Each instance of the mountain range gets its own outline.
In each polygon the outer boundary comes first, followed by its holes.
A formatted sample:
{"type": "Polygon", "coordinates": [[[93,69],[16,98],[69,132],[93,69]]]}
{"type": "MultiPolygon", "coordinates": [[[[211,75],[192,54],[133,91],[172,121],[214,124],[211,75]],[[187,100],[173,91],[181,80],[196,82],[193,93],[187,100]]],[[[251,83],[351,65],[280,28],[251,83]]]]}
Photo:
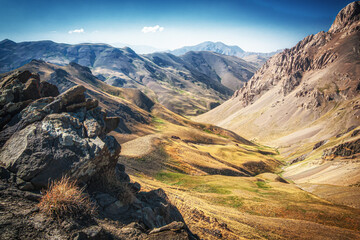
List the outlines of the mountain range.
{"type": "Polygon", "coordinates": [[[140,55],[129,48],[117,48],[104,44],[63,44],[46,41],[16,43],[10,40],[0,41],[0,239],[174,239],[184,240],[211,239],[360,239],[360,2],[352,2],[339,12],[329,30],[305,37],[293,47],[282,51],[269,58],[257,54],[240,57],[228,55],[241,50],[237,48],[224,50],[222,44],[211,45],[203,51],[190,50],[179,56],[165,52],[140,55]],[[75,193],[77,197],[72,202],[70,196],[75,193]]]}
{"type": "Polygon", "coordinates": [[[262,58],[267,59],[274,55],[275,54],[282,51],[283,50],[278,50],[273,52],[267,53],[253,52],[249,52],[245,51],[238,46],[233,46],[227,45],[221,42],[215,42],[208,41],[192,46],[187,46],[177,49],[170,51],[169,52],[175,55],[179,56],[191,51],[207,51],[214,52],[226,55],[234,56],[242,58],[250,56],[258,56],[262,58]]]}
{"type": "Polygon", "coordinates": [[[8,40],[2,40],[0,44],[0,72],[7,72],[19,67],[35,59],[42,60],[59,65],[65,65],[73,62],[90,68],[93,74],[103,81],[111,85],[129,88],[136,88],[141,90],[153,100],[161,103],[172,111],[185,115],[196,115],[210,109],[214,106],[226,100],[253,75],[259,66],[238,58],[210,52],[197,53],[191,52],[178,57],[168,53],[157,53],[145,55],[138,55],[131,49],[126,47],[121,49],[104,44],[79,44],[75,45],[61,44],[50,41],[26,42],[18,43],[8,40]]]}
{"type": "MultiPolygon", "coordinates": [[[[359,2],[353,2],[339,12],[329,31],[308,36],[302,40],[294,47],[277,54],[267,61],[245,85],[233,95],[231,99],[220,106],[196,118],[199,121],[215,124],[232,130],[246,137],[278,148],[281,153],[288,159],[289,166],[285,167],[283,175],[300,184],[329,184],[341,186],[357,185],[360,181],[360,165],[350,159],[357,159],[360,118],[360,83],[359,79],[360,65],[360,56],[359,43],[360,39],[359,2]],[[346,154],[340,151],[348,151],[346,154]]],[[[321,190],[329,195],[337,196],[344,193],[345,189],[328,186],[321,190]]],[[[345,202],[353,199],[351,194],[345,202]]]]}

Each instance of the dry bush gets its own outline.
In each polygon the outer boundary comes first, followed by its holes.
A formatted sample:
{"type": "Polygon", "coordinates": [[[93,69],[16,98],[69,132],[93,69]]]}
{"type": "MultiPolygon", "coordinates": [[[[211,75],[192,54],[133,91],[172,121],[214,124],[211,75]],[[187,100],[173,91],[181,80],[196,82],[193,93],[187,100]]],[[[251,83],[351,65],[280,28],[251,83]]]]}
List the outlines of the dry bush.
{"type": "Polygon", "coordinates": [[[95,208],[88,196],[84,194],[84,189],[80,188],[76,185],[76,181],[72,181],[67,177],[62,177],[60,180],[52,182],[48,189],[42,197],[40,202],[38,206],[39,206],[40,211],[52,217],[60,218],[67,217],[74,217],[82,215],[90,215],[95,213],[95,208]]]}

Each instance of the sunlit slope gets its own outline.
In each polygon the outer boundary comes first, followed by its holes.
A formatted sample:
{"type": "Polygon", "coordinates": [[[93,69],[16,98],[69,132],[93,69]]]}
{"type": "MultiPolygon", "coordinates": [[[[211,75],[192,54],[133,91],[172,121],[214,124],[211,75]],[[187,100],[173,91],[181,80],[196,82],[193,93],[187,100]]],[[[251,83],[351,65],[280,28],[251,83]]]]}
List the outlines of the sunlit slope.
{"type": "Polygon", "coordinates": [[[140,182],[145,189],[163,188],[174,204],[178,207],[192,231],[204,239],[353,239],[360,238],[359,226],[360,210],[333,204],[304,191],[273,172],[280,172],[282,159],[274,149],[252,143],[237,137],[228,131],[211,125],[195,123],[181,117],[161,108],[157,108],[152,121],[155,133],[122,144],[122,152],[118,162],[124,163],[133,180],[140,182]],[[159,116],[166,116],[167,120],[159,116]]]}

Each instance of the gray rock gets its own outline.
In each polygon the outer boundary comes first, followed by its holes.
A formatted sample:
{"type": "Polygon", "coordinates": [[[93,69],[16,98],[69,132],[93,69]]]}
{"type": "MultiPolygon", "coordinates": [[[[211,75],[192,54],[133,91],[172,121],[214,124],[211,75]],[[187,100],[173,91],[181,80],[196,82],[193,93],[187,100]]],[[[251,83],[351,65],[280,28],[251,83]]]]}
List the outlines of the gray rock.
{"type": "Polygon", "coordinates": [[[120,118],[116,117],[109,117],[105,118],[106,129],[105,132],[108,133],[116,129],[118,126],[120,122],[120,118]]]}
{"type": "Polygon", "coordinates": [[[45,81],[42,81],[40,87],[40,92],[41,96],[46,97],[55,97],[59,95],[59,92],[57,87],[56,86],[45,81]]]}
{"type": "Polygon", "coordinates": [[[109,206],[105,208],[105,212],[110,215],[112,215],[114,216],[126,213],[128,211],[129,207],[128,205],[125,205],[120,201],[119,200],[115,202],[109,205],[109,206]]]}
{"type": "MultiPolygon", "coordinates": [[[[86,111],[86,107],[98,105],[96,101],[84,101],[84,95],[85,88],[81,86],[75,86],[59,96],[52,102],[53,98],[46,98],[37,100],[33,102],[19,114],[13,126],[0,133],[0,142],[5,143],[0,153],[0,162],[9,170],[25,181],[29,182],[37,188],[46,187],[51,179],[58,179],[65,174],[81,181],[87,182],[89,179],[100,171],[106,171],[106,169],[114,169],[116,165],[118,155],[120,151],[120,146],[113,136],[106,136],[106,125],[105,121],[106,113],[102,111],[99,107],[86,111]],[[87,105],[76,112],[70,113],[62,112],[65,106],[69,104],[77,104],[80,102],[85,102],[87,105]],[[50,114],[53,112],[58,112],[55,114],[50,114]]],[[[26,187],[31,186],[26,183],[26,187]]]]}
{"type": "Polygon", "coordinates": [[[63,105],[63,106],[67,106],[71,104],[83,102],[85,101],[85,97],[84,93],[86,90],[86,88],[84,86],[78,85],[69,89],[57,97],[62,100],[61,101],[63,105]]]}
{"type": "Polygon", "coordinates": [[[130,183],[128,184],[132,192],[133,191],[135,193],[139,192],[141,189],[141,185],[139,183],[135,182],[134,183],[130,183]]]}
{"type": "Polygon", "coordinates": [[[117,201],[118,200],[114,197],[106,193],[100,193],[96,195],[95,198],[100,206],[104,208],[113,203],[117,201]]]}
{"type": "Polygon", "coordinates": [[[40,83],[39,79],[30,78],[25,84],[25,87],[24,87],[22,95],[22,99],[26,100],[31,99],[35,100],[41,97],[40,90],[40,83]]]}
{"type": "Polygon", "coordinates": [[[117,168],[115,172],[116,176],[116,179],[121,182],[128,182],[128,183],[130,182],[130,178],[129,175],[122,171],[118,171],[117,168]]]}
{"type": "Polygon", "coordinates": [[[26,191],[30,191],[34,190],[34,186],[29,182],[27,182],[23,180],[22,179],[17,177],[16,180],[16,184],[18,189],[26,191]]]}
{"type": "Polygon", "coordinates": [[[61,99],[58,99],[50,103],[44,107],[44,111],[50,114],[53,113],[59,113],[61,111],[62,107],[61,99]]]}
{"type": "Polygon", "coordinates": [[[81,108],[86,108],[86,110],[89,110],[97,107],[98,105],[98,101],[95,99],[86,99],[86,101],[85,102],[77,103],[70,105],[66,107],[66,111],[70,112],[74,112],[81,108]]]}

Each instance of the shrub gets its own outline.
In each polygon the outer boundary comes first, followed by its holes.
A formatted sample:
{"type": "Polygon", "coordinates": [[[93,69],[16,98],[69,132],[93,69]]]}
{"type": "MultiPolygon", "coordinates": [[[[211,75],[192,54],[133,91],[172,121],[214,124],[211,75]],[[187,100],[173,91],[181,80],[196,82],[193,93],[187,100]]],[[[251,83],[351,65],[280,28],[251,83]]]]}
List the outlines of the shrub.
{"type": "Polygon", "coordinates": [[[89,215],[95,213],[95,208],[88,196],[84,194],[84,189],[77,186],[76,181],[71,181],[69,177],[64,177],[57,181],[53,181],[50,185],[49,188],[42,197],[40,202],[38,206],[39,206],[40,211],[52,217],[60,218],[67,217],[74,217],[82,215],[89,215]]]}

